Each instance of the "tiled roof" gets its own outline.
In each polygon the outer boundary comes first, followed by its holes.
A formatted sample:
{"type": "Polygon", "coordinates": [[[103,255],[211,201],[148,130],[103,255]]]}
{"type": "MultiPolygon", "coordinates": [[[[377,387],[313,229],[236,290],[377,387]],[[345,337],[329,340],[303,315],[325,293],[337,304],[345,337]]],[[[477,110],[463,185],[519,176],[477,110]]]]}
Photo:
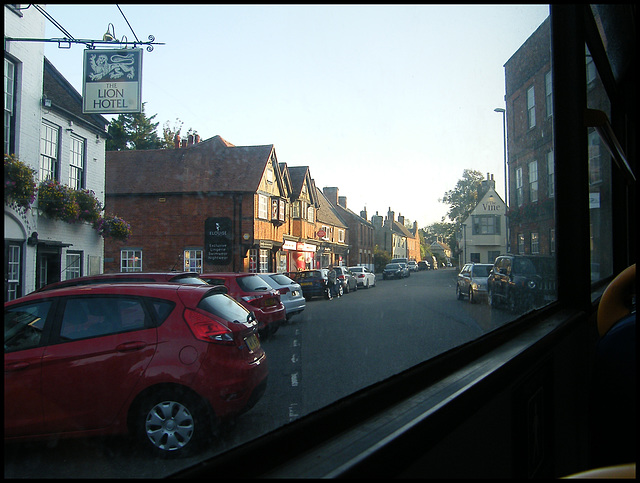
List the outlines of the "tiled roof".
{"type": "Polygon", "coordinates": [[[339,215],[331,203],[320,189],[316,188],[317,197],[319,201],[319,207],[317,211],[316,218],[317,222],[325,223],[329,225],[345,228],[349,227],[339,215]]]}
{"type": "Polygon", "coordinates": [[[274,145],[248,146],[235,146],[218,136],[209,139],[185,148],[153,150],[140,150],[110,151],[106,153],[106,191],[107,195],[198,192],[256,192],[274,145]]]}

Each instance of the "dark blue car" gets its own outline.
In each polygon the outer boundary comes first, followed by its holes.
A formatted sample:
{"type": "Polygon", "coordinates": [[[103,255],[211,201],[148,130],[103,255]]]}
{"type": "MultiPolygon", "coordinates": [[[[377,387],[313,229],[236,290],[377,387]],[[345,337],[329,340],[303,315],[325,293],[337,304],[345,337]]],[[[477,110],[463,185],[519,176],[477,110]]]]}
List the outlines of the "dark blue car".
{"type": "Polygon", "coordinates": [[[313,269],[311,270],[305,270],[294,273],[296,282],[300,284],[304,296],[307,300],[313,297],[326,297],[327,277],[328,269],[313,269]]]}

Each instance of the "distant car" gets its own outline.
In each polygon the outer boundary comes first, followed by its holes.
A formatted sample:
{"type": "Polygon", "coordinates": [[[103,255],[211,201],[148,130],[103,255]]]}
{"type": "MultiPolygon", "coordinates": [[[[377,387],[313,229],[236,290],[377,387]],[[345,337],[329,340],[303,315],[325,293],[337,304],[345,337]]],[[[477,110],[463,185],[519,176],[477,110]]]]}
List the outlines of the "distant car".
{"type": "Polygon", "coordinates": [[[300,284],[290,278],[282,273],[257,273],[257,275],[267,282],[273,288],[278,290],[282,302],[285,308],[287,321],[288,320],[305,310],[306,302],[300,284]]]}
{"type": "Polygon", "coordinates": [[[404,278],[404,270],[400,263],[388,263],[383,270],[383,280],[390,279],[399,279],[404,278]]]}
{"type": "Polygon", "coordinates": [[[466,296],[471,304],[486,299],[488,294],[487,287],[487,280],[489,273],[493,266],[493,264],[466,263],[458,275],[456,286],[456,295],[459,301],[466,296]]]}
{"type": "Polygon", "coordinates": [[[411,274],[411,273],[407,264],[407,263],[402,262],[398,264],[402,267],[403,271],[403,275],[405,278],[410,276],[411,274]]]}
{"type": "Polygon", "coordinates": [[[337,278],[342,285],[343,293],[348,293],[352,291],[356,291],[358,287],[356,278],[347,267],[343,266],[336,266],[334,268],[336,272],[337,278]]]}
{"type": "Polygon", "coordinates": [[[430,265],[428,261],[424,260],[418,262],[418,269],[421,270],[428,270],[430,269],[430,265]]]}
{"type": "Polygon", "coordinates": [[[496,258],[488,278],[488,300],[492,308],[505,305],[513,312],[524,312],[542,304],[544,300],[544,294],[542,288],[543,277],[537,273],[536,266],[529,257],[521,255],[501,255],[496,258]]]}
{"type": "Polygon", "coordinates": [[[417,262],[413,260],[412,260],[407,263],[409,270],[413,272],[417,272],[419,270],[417,262]]]}
{"type": "Polygon", "coordinates": [[[66,287],[104,283],[141,282],[162,282],[188,284],[207,284],[206,281],[202,280],[196,272],[184,272],[171,271],[167,272],[132,272],[106,273],[69,279],[62,281],[51,283],[35,291],[39,292],[66,287]]]}
{"type": "Polygon", "coordinates": [[[358,285],[367,289],[376,285],[376,275],[367,268],[362,266],[356,266],[352,267],[349,267],[349,269],[355,277],[358,285]]]}
{"type": "MultiPolygon", "coordinates": [[[[296,281],[301,285],[305,299],[309,300],[315,297],[322,297],[327,298],[328,295],[327,290],[327,284],[328,280],[327,277],[328,269],[312,269],[310,270],[304,270],[296,272],[296,281]]],[[[342,283],[339,286],[339,294],[342,295],[342,283]]]]}
{"type": "Polygon", "coordinates": [[[258,323],[258,331],[260,336],[264,338],[274,334],[282,323],[286,322],[286,311],[278,292],[274,289],[255,273],[242,273],[221,272],[201,274],[200,277],[211,285],[223,285],[228,289],[228,294],[250,311],[254,312],[258,323]]]}
{"type": "Polygon", "coordinates": [[[204,448],[218,423],[249,410],[264,395],[268,374],[267,358],[256,335],[257,323],[251,313],[217,287],[168,283],[119,283],[70,287],[30,294],[4,304],[4,327],[5,375],[4,384],[5,442],[64,437],[91,436],[132,433],[139,438],[141,445],[161,456],[180,456],[204,448]]]}

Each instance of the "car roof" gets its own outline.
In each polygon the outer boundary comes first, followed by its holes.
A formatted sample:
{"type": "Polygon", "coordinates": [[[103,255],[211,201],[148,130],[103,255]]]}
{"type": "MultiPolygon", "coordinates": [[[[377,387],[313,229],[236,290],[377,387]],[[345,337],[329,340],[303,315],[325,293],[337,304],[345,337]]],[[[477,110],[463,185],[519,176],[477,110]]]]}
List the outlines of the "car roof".
{"type": "Polygon", "coordinates": [[[38,289],[37,292],[45,291],[70,286],[79,286],[100,283],[118,282],[130,279],[137,282],[169,282],[176,279],[188,277],[199,278],[199,274],[192,272],[186,272],[170,271],[168,272],[127,272],[105,273],[80,277],[52,283],[38,289]]]}
{"type": "Polygon", "coordinates": [[[45,299],[55,297],[79,295],[121,295],[130,293],[134,295],[154,297],[161,298],[163,293],[166,294],[178,292],[182,294],[186,294],[190,293],[199,300],[207,293],[226,293],[226,289],[218,286],[190,284],[183,284],[156,282],[118,282],[114,283],[101,283],[85,285],[79,285],[59,288],[55,290],[50,290],[39,292],[32,292],[24,296],[9,302],[5,302],[5,307],[31,301],[45,299]]]}

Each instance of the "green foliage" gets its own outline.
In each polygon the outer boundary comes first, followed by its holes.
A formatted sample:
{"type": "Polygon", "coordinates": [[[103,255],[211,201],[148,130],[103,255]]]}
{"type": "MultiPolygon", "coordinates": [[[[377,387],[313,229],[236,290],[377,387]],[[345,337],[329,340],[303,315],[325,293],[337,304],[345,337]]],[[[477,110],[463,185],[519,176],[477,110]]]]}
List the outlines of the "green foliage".
{"type": "Polygon", "coordinates": [[[30,168],[13,155],[4,154],[4,199],[5,203],[15,203],[19,207],[28,210],[35,200],[37,192],[37,187],[35,179],[36,171],[30,168]]]}
{"type": "Polygon", "coordinates": [[[374,250],[374,273],[381,273],[386,265],[391,261],[391,255],[386,251],[380,250],[378,245],[375,245],[374,250]]]}
{"type": "Polygon", "coordinates": [[[110,137],[107,141],[106,151],[133,150],[139,150],[158,149],[163,147],[163,142],[158,136],[157,132],[158,122],[152,122],[156,116],[147,117],[144,111],[145,102],[143,104],[141,113],[133,113],[121,114],[109,124],[108,131],[110,137]]]}
{"type": "Polygon", "coordinates": [[[463,171],[463,177],[457,183],[454,189],[446,192],[441,201],[451,207],[447,214],[448,218],[453,221],[456,226],[460,225],[464,220],[478,204],[478,193],[482,185],[484,178],[482,172],[466,169],[463,171]]]}

